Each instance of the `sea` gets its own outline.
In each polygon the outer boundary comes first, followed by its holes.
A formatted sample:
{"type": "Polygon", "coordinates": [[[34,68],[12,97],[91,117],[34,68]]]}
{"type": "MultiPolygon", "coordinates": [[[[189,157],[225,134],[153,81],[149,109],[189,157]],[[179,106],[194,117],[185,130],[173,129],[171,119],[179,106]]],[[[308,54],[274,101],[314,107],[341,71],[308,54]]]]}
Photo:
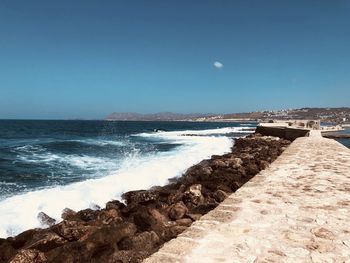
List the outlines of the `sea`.
{"type": "Polygon", "coordinates": [[[77,211],[81,209],[103,207],[109,200],[120,199],[122,193],[130,190],[147,189],[155,185],[164,185],[171,178],[181,175],[191,166],[212,155],[219,155],[229,152],[235,139],[253,132],[257,123],[179,122],[93,121],[69,120],[65,121],[27,120],[0,120],[0,238],[13,236],[25,230],[36,227],[42,227],[37,218],[38,212],[43,212],[60,222],[62,210],[67,207],[77,211]]]}

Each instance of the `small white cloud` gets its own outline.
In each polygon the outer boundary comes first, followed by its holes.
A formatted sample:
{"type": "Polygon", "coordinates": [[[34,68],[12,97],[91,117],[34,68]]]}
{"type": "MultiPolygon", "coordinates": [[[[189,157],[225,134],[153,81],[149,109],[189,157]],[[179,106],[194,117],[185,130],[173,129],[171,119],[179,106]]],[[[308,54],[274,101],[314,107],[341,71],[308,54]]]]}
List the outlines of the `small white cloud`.
{"type": "Polygon", "coordinates": [[[224,68],[223,67],[224,65],[220,62],[219,61],[215,61],[213,64],[214,67],[218,69],[224,68]]]}

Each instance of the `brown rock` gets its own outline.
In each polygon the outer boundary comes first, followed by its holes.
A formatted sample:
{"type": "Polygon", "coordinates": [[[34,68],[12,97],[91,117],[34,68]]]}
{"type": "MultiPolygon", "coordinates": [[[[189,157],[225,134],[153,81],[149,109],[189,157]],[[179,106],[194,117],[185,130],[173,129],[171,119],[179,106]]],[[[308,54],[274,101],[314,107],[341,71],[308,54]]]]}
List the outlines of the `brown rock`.
{"type": "Polygon", "coordinates": [[[143,204],[149,202],[155,201],[157,200],[159,195],[158,192],[149,190],[140,190],[136,191],[130,191],[123,194],[122,197],[126,202],[128,204],[133,204],[131,203],[138,204],[143,204]]]}
{"type": "Polygon", "coordinates": [[[187,216],[194,221],[195,221],[199,220],[202,216],[202,214],[196,214],[188,213],[187,216]]]}
{"type": "Polygon", "coordinates": [[[106,226],[101,228],[90,235],[86,240],[93,243],[97,245],[110,244],[116,244],[126,237],[130,237],[136,233],[137,229],[135,225],[131,223],[121,223],[114,226],[106,226]]]}
{"type": "Polygon", "coordinates": [[[12,246],[11,242],[5,239],[0,239],[0,262],[8,262],[10,258],[14,257],[13,256],[16,252],[15,248],[12,246]]]}
{"type": "Polygon", "coordinates": [[[179,202],[172,206],[169,212],[169,218],[170,218],[174,220],[180,219],[184,217],[184,216],[187,212],[188,211],[187,207],[182,203],[184,202],[179,202]]]}
{"type": "Polygon", "coordinates": [[[218,202],[221,202],[225,200],[228,196],[225,192],[221,190],[218,190],[214,192],[213,195],[214,199],[218,202]]]}
{"type": "Polygon", "coordinates": [[[125,208],[125,204],[124,204],[121,202],[117,200],[113,200],[106,203],[106,208],[107,210],[112,209],[120,210],[124,208],[125,208]]]}
{"type": "Polygon", "coordinates": [[[165,231],[165,235],[164,237],[166,241],[167,241],[178,236],[180,234],[188,228],[186,226],[182,226],[174,225],[176,226],[172,226],[166,229],[168,230],[165,231]]]}
{"type": "Polygon", "coordinates": [[[123,220],[118,210],[114,209],[110,209],[108,210],[103,210],[99,212],[97,219],[101,221],[102,221],[103,224],[109,224],[113,221],[119,221],[119,222],[123,221],[123,220]]]}
{"type": "Polygon", "coordinates": [[[118,243],[118,247],[123,250],[130,250],[145,251],[149,251],[156,247],[157,243],[159,242],[159,238],[157,234],[153,231],[147,232],[147,231],[136,235],[124,238],[122,241],[118,243]]]}
{"type": "Polygon", "coordinates": [[[182,199],[185,203],[191,203],[195,205],[197,205],[202,202],[203,202],[202,189],[202,185],[200,184],[194,184],[189,187],[188,191],[185,192],[182,199]]]}
{"type": "Polygon", "coordinates": [[[56,220],[52,218],[43,212],[39,212],[39,215],[38,213],[37,217],[41,225],[46,226],[51,226],[55,224],[56,222],[56,220]]]}
{"type": "Polygon", "coordinates": [[[25,249],[17,252],[17,253],[14,257],[10,262],[11,263],[38,263],[47,262],[47,260],[44,254],[41,252],[37,250],[33,249],[25,249]]]}
{"type": "Polygon", "coordinates": [[[45,252],[50,250],[56,247],[62,246],[67,241],[60,236],[53,232],[49,231],[38,231],[38,232],[34,234],[31,240],[27,241],[24,247],[25,249],[30,250],[34,250],[32,249],[38,250],[42,252],[45,252]]]}
{"type": "Polygon", "coordinates": [[[84,222],[72,221],[67,221],[65,220],[60,223],[52,227],[51,230],[53,231],[64,238],[69,241],[75,241],[81,239],[81,238],[90,234],[96,230],[97,229],[99,229],[95,226],[86,225],[86,223],[84,222]]]}
{"type": "Polygon", "coordinates": [[[122,250],[120,251],[114,252],[108,259],[108,261],[103,262],[106,263],[141,263],[143,260],[144,259],[150,255],[151,253],[147,251],[132,251],[122,250]]]}
{"type": "Polygon", "coordinates": [[[176,220],[177,225],[182,226],[184,226],[189,227],[192,223],[193,221],[189,218],[184,218],[176,220]]]}
{"type": "Polygon", "coordinates": [[[81,220],[85,221],[86,222],[94,220],[96,220],[98,215],[98,211],[97,211],[90,209],[86,209],[79,211],[77,214],[81,220]]]}
{"type": "Polygon", "coordinates": [[[80,220],[80,219],[76,212],[73,210],[69,208],[65,208],[62,212],[61,217],[62,219],[71,221],[75,221],[80,220]]]}

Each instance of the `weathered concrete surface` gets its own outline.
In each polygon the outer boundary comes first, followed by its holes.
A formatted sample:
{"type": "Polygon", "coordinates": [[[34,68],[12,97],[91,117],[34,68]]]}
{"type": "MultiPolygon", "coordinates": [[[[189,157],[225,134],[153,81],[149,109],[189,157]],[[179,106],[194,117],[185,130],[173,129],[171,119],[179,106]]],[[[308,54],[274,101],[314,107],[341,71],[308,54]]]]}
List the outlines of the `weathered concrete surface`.
{"type": "Polygon", "coordinates": [[[228,198],[218,207],[197,221],[186,231],[175,239],[165,244],[163,248],[144,261],[148,263],[155,262],[292,262],[350,262],[350,150],[337,142],[333,140],[322,138],[319,132],[311,131],[310,137],[298,138],[288,148],[270,167],[260,173],[228,198]]]}

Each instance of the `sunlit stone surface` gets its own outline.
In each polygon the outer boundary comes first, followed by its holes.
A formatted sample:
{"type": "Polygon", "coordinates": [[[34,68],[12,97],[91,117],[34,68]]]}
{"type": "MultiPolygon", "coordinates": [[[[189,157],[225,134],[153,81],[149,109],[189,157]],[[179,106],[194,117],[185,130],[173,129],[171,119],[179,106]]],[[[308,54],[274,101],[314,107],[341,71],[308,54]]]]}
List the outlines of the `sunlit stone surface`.
{"type": "Polygon", "coordinates": [[[310,137],[305,137],[295,140],[287,150],[268,168],[260,173],[249,182],[228,198],[218,207],[203,217],[177,238],[165,244],[163,248],[144,262],[152,262],[272,262],[350,262],[350,150],[334,140],[322,138],[319,132],[311,131],[310,137]]]}

